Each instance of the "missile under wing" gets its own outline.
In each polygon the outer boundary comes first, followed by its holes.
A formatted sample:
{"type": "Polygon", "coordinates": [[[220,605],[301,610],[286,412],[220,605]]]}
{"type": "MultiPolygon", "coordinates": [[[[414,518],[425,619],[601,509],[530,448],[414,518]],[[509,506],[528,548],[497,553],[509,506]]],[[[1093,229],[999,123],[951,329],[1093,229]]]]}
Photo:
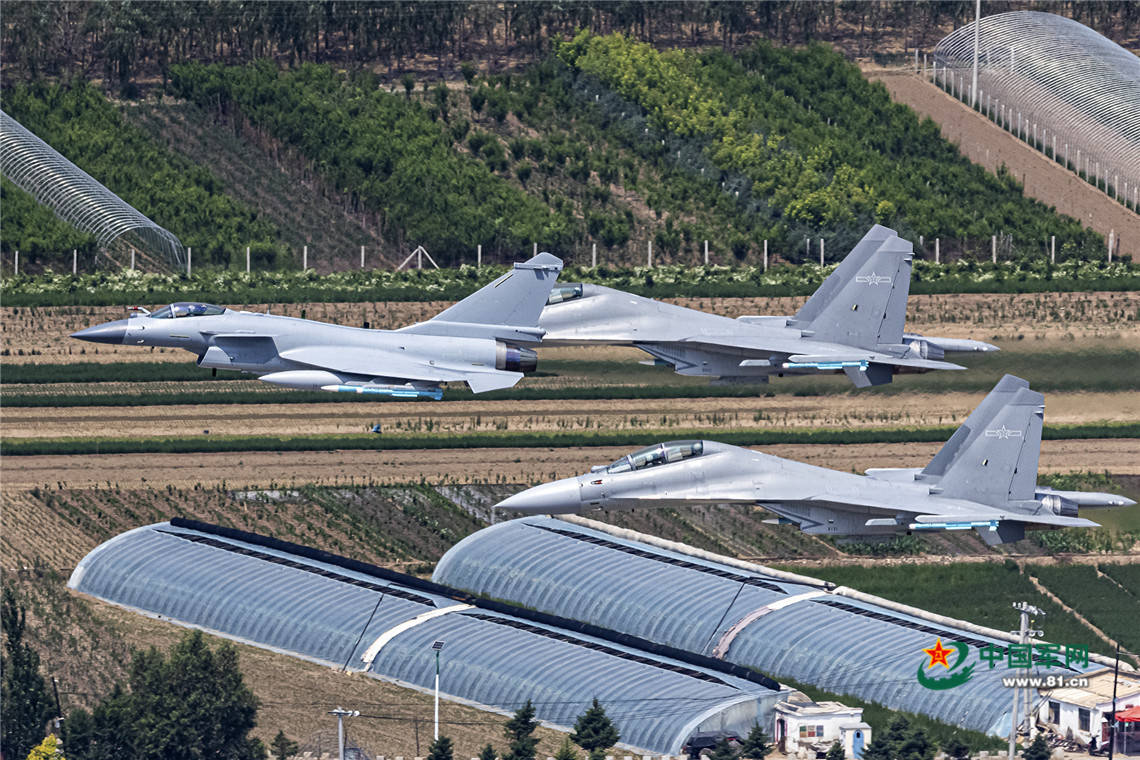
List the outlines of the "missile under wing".
{"type": "Polygon", "coordinates": [[[196,354],[198,366],[256,374],[263,381],[290,388],[346,392],[403,398],[441,398],[443,383],[465,382],[475,393],[512,386],[536,367],[536,353],[527,345],[536,345],[544,333],[536,322],[562,267],[561,259],[542,252],[431,319],[393,331],[350,327],[282,316],[239,311],[204,303],[175,303],[152,313],[140,309],[132,317],[78,331],[71,337],[94,342],[130,345],[180,347],[196,354]]]}
{"type": "Polygon", "coordinates": [[[975,529],[988,544],[1020,540],[1027,530],[1098,526],[1078,515],[1079,506],[1128,506],[1134,501],[1114,494],[1059,491],[1035,484],[1043,423],[1043,397],[1025,381],[1007,374],[922,470],[868,470],[866,475],[839,472],[712,441],[673,441],[644,448],[587,474],[537,486],[500,501],[497,508],[531,514],[583,512],[594,509],[625,509],[703,504],[744,504],[761,506],[777,515],[776,521],[797,524],[805,533],[836,536],[886,536],[913,532],[975,529]]]}
{"type": "Polygon", "coordinates": [[[792,317],[744,317],[734,319],[669,304],[598,285],[568,284],[554,289],[538,323],[546,330],[542,345],[632,344],[655,358],[645,363],[672,367],[678,374],[713,377],[722,382],[767,382],[769,377],[842,372],[859,388],[889,383],[895,373],[964,369],[943,359],[947,352],[996,351],[997,347],[976,340],[931,338],[903,332],[913,254],[912,245],[888,228],[876,225],[866,234],[800,310],[792,317]]]}

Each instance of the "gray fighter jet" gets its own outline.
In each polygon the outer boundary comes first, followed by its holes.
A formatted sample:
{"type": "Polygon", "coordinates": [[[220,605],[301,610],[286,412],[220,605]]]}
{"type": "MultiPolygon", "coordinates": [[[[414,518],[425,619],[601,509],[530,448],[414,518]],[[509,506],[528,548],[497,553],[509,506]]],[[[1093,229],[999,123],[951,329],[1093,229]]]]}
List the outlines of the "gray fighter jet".
{"type": "Polygon", "coordinates": [[[561,259],[542,252],[431,319],[392,331],[350,327],[282,316],[233,310],[204,303],[175,303],[152,313],[140,309],[131,317],[75,332],[72,337],[92,342],[131,345],[179,347],[196,354],[198,366],[257,374],[260,380],[289,388],[380,395],[401,398],[441,398],[444,382],[465,382],[475,393],[511,387],[536,367],[536,353],[522,344],[538,344],[544,332],[536,322],[562,267],[561,259]]]}
{"type": "Polygon", "coordinates": [[[974,529],[990,545],[1023,539],[1026,530],[1098,526],[1078,516],[1078,507],[1127,506],[1136,502],[1116,494],[1057,490],[1035,484],[1043,423],[1043,397],[1022,380],[1008,374],[1000,381],[924,469],[870,469],[865,476],[839,472],[712,441],[673,441],[645,448],[583,475],[537,486],[501,501],[497,508],[530,514],[578,513],[594,509],[624,509],[702,504],[757,504],[779,516],[773,522],[797,524],[805,533],[835,536],[882,536],[912,532],[974,529]]]}
{"type": "Polygon", "coordinates": [[[655,358],[641,363],[672,367],[677,374],[712,377],[723,383],[765,383],[769,377],[842,372],[859,388],[889,383],[896,373],[965,368],[941,359],[950,352],[998,351],[992,344],[967,339],[931,338],[903,332],[913,254],[911,243],[898,237],[894,231],[876,224],[793,317],[750,316],[733,319],[665,303],[594,284],[567,284],[554,289],[538,323],[546,330],[542,345],[633,345],[655,358]]]}

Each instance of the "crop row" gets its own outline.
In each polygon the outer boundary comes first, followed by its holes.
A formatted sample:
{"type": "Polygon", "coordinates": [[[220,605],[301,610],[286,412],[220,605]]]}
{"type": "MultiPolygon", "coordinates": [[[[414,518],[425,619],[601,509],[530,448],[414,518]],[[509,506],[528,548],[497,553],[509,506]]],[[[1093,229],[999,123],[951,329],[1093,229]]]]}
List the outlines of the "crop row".
{"type": "MultiPolygon", "coordinates": [[[[479,432],[455,435],[321,435],[277,436],[206,436],[196,437],[7,439],[0,443],[0,453],[14,456],[21,455],[119,453],[192,453],[239,451],[316,451],[336,449],[362,449],[385,450],[416,449],[629,446],[644,446],[670,438],[711,438],[734,445],[895,443],[944,441],[954,430],[948,427],[905,427],[846,430],[834,429],[801,429],[736,431],[716,429],[529,433],[507,432],[503,433],[479,432]]],[[[1046,439],[1083,439],[1128,438],[1140,436],[1140,423],[1101,424],[1052,426],[1045,431],[1046,439]]]]}
{"type": "MultiPolygon", "coordinates": [[[[224,303],[359,302],[459,300],[508,270],[503,266],[462,266],[452,269],[398,271],[356,270],[319,275],[314,271],[269,271],[197,270],[190,276],[133,270],[107,271],[78,275],[50,272],[6,277],[0,280],[0,294],[6,306],[115,305],[166,303],[179,300],[197,300],[224,303]]],[[[731,297],[807,295],[814,291],[835,266],[785,265],[771,267],[681,266],[614,268],[569,267],[559,276],[562,282],[587,281],[652,297],[731,297]]],[[[1140,266],[1130,262],[1066,261],[1053,265],[1042,261],[978,263],[969,259],[949,263],[915,262],[911,288],[913,294],[952,293],[1012,293],[1066,291],[1124,291],[1140,289],[1140,266]]]]}
{"type": "Polygon", "coordinates": [[[1098,577],[1097,569],[1092,566],[1083,565],[1066,567],[1031,566],[1029,570],[1045,587],[1099,628],[1120,643],[1127,650],[1135,652],[1140,651],[1140,628],[1136,624],[1136,617],[1140,599],[1119,587],[1111,580],[1098,577]]]}

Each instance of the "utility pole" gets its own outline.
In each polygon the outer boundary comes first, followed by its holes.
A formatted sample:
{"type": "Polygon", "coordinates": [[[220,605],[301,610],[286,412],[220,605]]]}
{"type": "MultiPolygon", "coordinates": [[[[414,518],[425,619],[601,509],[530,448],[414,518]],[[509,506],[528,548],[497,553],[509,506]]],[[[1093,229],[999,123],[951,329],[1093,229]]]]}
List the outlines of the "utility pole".
{"type": "Polygon", "coordinates": [[[434,693],[434,732],[433,736],[435,741],[439,740],[439,694],[440,672],[440,652],[444,645],[444,640],[437,640],[432,644],[432,648],[435,653],[435,670],[434,693]]]}
{"type": "Polygon", "coordinates": [[[337,708],[328,713],[337,717],[338,723],[338,736],[339,760],[344,760],[345,756],[345,738],[343,721],[345,717],[358,717],[360,713],[354,710],[345,710],[338,706],[337,708]]]}
{"type": "MultiPolygon", "coordinates": [[[[1030,636],[1043,636],[1043,631],[1030,629],[1030,615],[1036,616],[1044,616],[1045,612],[1026,602],[1016,602],[1011,606],[1020,612],[1020,626],[1018,631],[1011,631],[1012,635],[1017,635],[1019,643],[1023,645],[1027,645],[1030,636]]],[[[1008,760],[1014,760],[1016,749],[1017,727],[1020,721],[1018,705],[1020,689],[1015,686],[1013,690],[1013,702],[1010,715],[1011,721],[1008,750],[1008,760]]],[[[1027,720],[1027,732],[1032,734],[1032,701],[1030,691],[1030,687],[1026,687],[1024,697],[1027,720]]]]}
{"type": "Polygon", "coordinates": [[[973,68],[971,92],[971,108],[975,108],[977,103],[978,81],[979,55],[979,42],[980,26],[981,0],[976,0],[976,14],[974,34],[973,68]]]}
{"type": "Polygon", "coordinates": [[[1120,646],[1117,642],[1115,649],[1115,654],[1113,674],[1113,691],[1111,713],[1111,717],[1109,725],[1109,741],[1108,760],[1113,760],[1114,755],[1115,735],[1116,718],[1117,680],[1119,668],[1120,646]]]}

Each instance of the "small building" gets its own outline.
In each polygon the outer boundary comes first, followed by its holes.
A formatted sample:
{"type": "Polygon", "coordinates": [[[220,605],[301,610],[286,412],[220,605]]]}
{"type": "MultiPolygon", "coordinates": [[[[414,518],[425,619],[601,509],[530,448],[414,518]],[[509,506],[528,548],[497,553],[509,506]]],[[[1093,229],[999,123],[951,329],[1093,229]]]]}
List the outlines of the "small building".
{"type": "MultiPolygon", "coordinates": [[[[1039,723],[1053,730],[1059,735],[1084,745],[1095,739],[1097,748],[1103,745],[1109,738],[1109,715],[1112,711],[1114,679],[1111,667],[1087,673],[1088,685],[1083,687],[1067,687],[1041,691],[1042,701],[1038,716],[1039,723]]],[[[1122,673],[1116,675],[1116,711],[1122,712],[1131,707],[1140,706],[1140,677],[1136,673],[1122,673]]]]}
{"type": "Polygon", "coordinates": [[[839,740],[847,758],[862,758],[864,747],[871,742],[871,727],[862,720],[862,708],[850,707],[834,701],[814,702],[801,692],[792,692],[788,700],[775,704],[775,729],[773,734],[776,744],[785,755],[806,760],[824,756],[833,743],[839,740]]]}

